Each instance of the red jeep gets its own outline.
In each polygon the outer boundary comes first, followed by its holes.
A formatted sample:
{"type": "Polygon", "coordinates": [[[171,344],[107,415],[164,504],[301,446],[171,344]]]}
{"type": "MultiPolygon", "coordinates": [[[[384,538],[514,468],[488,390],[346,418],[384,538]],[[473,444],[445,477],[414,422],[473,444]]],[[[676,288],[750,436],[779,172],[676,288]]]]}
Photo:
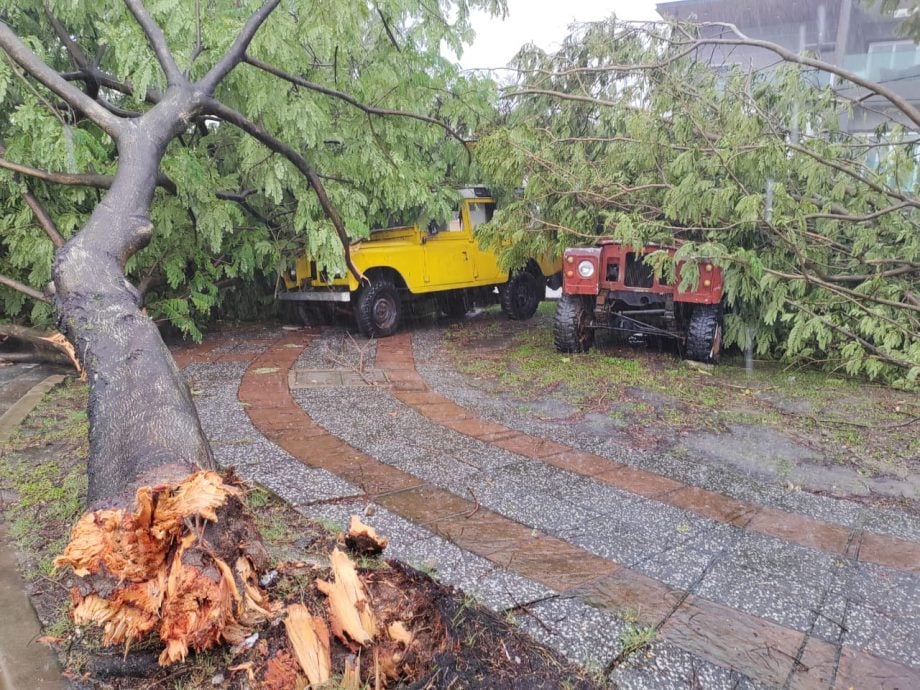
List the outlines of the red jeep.
{"type": "Polygon", "coordinates": [[[567,249],[564,255],[563,270],[563,295],[557,306],[554,323],[554,343],[559,352],[587,352],[593,344],[595,329],[603,329],[627,335],[662,336],[677,339],[686,358],[709,363],[717,363],[720,352],[723,320],[721,303],[723,284],[721,269],[709,262],[699,263],[699,281],[696,289],[684,292],[678,289],[683,262],[678,263],[675,285],[654,277],[652,268],[642,260],[645,255],[662,250],[673,256],[676,247],[648,245],[639,251],[610,240],[603,240],[597,247],[567,249]]]}

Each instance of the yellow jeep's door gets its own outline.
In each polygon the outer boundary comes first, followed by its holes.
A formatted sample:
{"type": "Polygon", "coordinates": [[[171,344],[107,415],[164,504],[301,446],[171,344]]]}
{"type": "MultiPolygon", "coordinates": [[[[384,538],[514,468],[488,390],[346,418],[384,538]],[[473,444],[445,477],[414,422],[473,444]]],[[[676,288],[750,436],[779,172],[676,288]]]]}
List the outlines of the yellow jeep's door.
{"type": "Polygon", "coordinates": [[[481,285],[491,285],[503,283],[507,280],[508,274],[499,268],[498,259],[495,253],[488,249],[482,250],[475,238],[475,228],[491,220],[495,207],[495,201],[491,199],[470,199],[463,202],[464,224],[469,230],[474,243],[472,253],[474,268],[474,276],[477,283],[481,285]]]}
{"type": "Polygon", "coordinates": [[[424,244],[425,266],[424,286],[426,292],[465,286],[474,281],[474,268],[472,257],[475,246],[468,225],[462,222],[459,210],[445,228],[441,228],[436,234],[429,234],[424,244]]]}

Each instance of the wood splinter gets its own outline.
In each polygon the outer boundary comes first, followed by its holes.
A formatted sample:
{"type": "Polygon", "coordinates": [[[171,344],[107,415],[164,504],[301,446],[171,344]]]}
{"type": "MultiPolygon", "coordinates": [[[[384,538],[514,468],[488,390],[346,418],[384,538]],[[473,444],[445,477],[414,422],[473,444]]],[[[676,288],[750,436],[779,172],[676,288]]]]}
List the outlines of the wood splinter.
{"type": "Polygon", "coordinates": [[[388,538],[378,535],[375,529],[363,523],[357,515],[352,515],[348,531],[345,536],[345,544],[354,553],[364,556],[372,556],[379,555],[388,546],[388,538]]]}
{"type": "Polygon", "coordinates": [[[316,580],[316,587],[328,597],[330,620],[333,634],[348,645],[355,643],[365,645],[372,641],[376,633],[376,619],[372,610],[369,597],[362,582],[358,577],[354,564],[348,556],[337,548],[332,551],[331,560],[333,575],[333,583],[322,580],[316,580]]]}
{"type": "Polygon", "coordinates": [[[292,604],[287,607],[287,617],[285,621],[285,628],[296,657],[310,684],[315,687],[328,681],[331,675],[331,661],[329,632],[323,617],[311,615],[308,609],[303,604],[292,604]]]}

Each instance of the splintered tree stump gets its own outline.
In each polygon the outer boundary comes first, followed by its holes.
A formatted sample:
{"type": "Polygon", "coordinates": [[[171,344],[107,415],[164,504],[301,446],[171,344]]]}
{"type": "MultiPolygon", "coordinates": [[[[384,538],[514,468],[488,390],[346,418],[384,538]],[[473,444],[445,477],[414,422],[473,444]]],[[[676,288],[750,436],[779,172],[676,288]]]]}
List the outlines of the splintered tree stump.
{"type": "Polygon", "coordinates": [[[71,591],[73,621],[78,625],[94,624],[103,627],[103,644],[128,646],[156,631],[165,646],[158,660],[164,666],[184,659],[189,649],[201,651],[222,643],[238,644],[259,624],[277,612],[259,588],[257,572],[266,566],[267,556],[260,539],[241,502],[242,489],[232,477],[225,479],[213,471],[198,471],[178,483],[137,489],[133,507],[94,510],[83,515],[74,527],[65,552],[55,560],[55,567],[70,567],[78,579],[71,591]]]}

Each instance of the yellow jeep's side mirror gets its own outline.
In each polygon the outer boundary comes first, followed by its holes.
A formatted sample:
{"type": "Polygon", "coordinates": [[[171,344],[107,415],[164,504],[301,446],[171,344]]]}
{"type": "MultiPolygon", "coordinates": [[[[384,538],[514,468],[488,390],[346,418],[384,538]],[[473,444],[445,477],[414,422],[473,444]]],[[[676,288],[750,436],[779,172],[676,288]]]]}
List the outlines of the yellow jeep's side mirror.
{"type": "Polygon", "coordinates": [[[432,236],[437,235],[440,230],[440,227],[438,223],[435,219],[431,219],[427,226],[427,230],[428,234],[432,236]]]}

